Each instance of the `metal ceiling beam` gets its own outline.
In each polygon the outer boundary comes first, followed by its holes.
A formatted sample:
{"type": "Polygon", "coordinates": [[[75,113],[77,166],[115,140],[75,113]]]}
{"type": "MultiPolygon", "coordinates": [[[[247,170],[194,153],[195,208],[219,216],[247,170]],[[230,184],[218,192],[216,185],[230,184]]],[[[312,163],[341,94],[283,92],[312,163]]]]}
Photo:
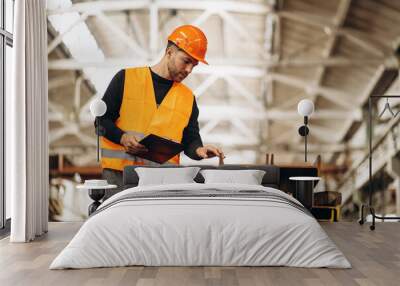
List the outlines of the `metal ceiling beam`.
{"type": "MultiPolygon", "coordinates": [[[[232,106],[210,105],[199,105],[200,114],[199,119],[200,122],[206,122],[207,124],[211,121],[229,121],[234,117],[243,120],[254,120],[258,121],[267,120],[279,120],[278,123],[283,123],[283,121],[291,121],[288,123],[293,124],[294,119],[300,123],[302,119],[296,111],[286,111],[271,109],[273,110],[257,111],[251,108],[238,107],[232,106]]],[[[318,110],[312,114],[311,119],[318,120],[361,120],[361,109],[357,109],[352,111],[334,110],[318,110]]],[[[61,112],[49,111],[49,122],[64,122],[69,118],[61,112]]],[[[79,116],[81,125],[91,126],[94,120],[91,114],[88,112],[79,116]]]]}
{"type": "Polygon", "coordinates": [[[250,128],[247,124],[245,124],[240,118],[234,117],[229,121],[231,122],[233,126],[233,130],[235,130],[235,132],[239,132],[243,137],[252,141],[257,141],[258,134],[255,133],[257,133],[257,129],[253,128],[254,129],[250,128]]]}
{"type": "Polygon", "coordinates": [[[79,120],[79,117],[81,105],[81,89],[83,78],[84,77],[80,76],[76,79],[75,86],[74,95],[74,99],[73,110],[75,118],[79,120]]]}
{"type": "MultiPolygon", "coordinates": [[[[48,85],[48,89],[50,92],[53,88],[54,89],[62,87],[69,86],[74,83],[72,76],[66,75],[62,76],[53,77],[49,78],[48,85]]],[[[49,95],[50,97],[50,94],[49,95]]]]}
{"type": "MultiPolygon", "coordinates": [[[[342,26],[344,23],[350,8],[351,4],[351,0],[341,0],[338,5],[338,9],[334,18],[333,19],[333,25],[336,29],[342,26]]],[[[338,39],[337,34],[333,34],[331,33],[329,38],[323,51],[322,56],[325,59],[329,59],[332,54],[338,39]]],[[[317,68],[316,75],[313,84],[313,86],[321,87],[322,82],[328,65],[322,65],[317,68]]],[[[310,99],[314,102],[319,94],[316,90],[315,92],[311,92],[308,94],[312,97],[310,99]]],[[[358,120],[361,118],[362,114],[361,110],[357,113],[358,120]]],[[[349,118],[349,116],[344,116],[337,119],[341,120],[349,118]]],[[[320,134],[320,138],[324,138],[324,134],[320,134]]],[[[297,138],[297,142],[299,142],[301,138],[297,138]]],[[[323,97],[327,95],[322,94],[323,97]]],[[[331,101],[332,97],[329,98],[331,101]]],[[[327,31],[325,28],[325,32],[327,31]]]]}
{"type": "Polygon", "coordinates": [[[297,128],[294,127],[296,126],[291,126],[291,128],[286,128],[284,131],[277,135],[272,138],[268,138],[268,139],[271,143],[271,146],[274,147],[280,144],[289,142],[289,141],[293,140],[294,134],[297,134],[297,128]]]}
{"type": "Polygon", "coordinates": [[[395,56],[387,56],[383,58],[374,57],[362,58],[348,58],[340,56],[324,58],[309,58],[301,59],[297,58],[289,59],[285,59],[275,62],[266,62],[265,64],[270,67],[286,67],[295,66],[302,67],[325,66],[335,67],[350,66],[369,66],[384,65],[388,67],[393,67],[398,65],[397,60],[395,56]]]}
{"type": "Polygon", "coordinates": [[[207,65],[200,65],[193,69],[193,74],[215,74],[219,76],[226,76],[224,75],[233,76],[238,76],[252,78],[263,78],[266,73],[264,69],[255,67],[247,66],[225,65],[215,65],[211,64],[211,66],[207,65]]]}
{"type": "Polygon", "coordinates": [[[379,66],[376,70],[374,74],[369,81],[364,90],[360,98],[360,102],[362,103],[366,103],[367,102],[370,95],[373,95],[372,92],[379,82],[379,81],[381,78],[386,69],[387,68],[383,66],[379,66]]]}
{"type": "Polygon", "coordinates": [[[365,50],[377,55],[383,56],[384,55],[391,54],[391,51],[387,47],[384,49],[378,46],[371,41],[372,36],[368,34],[348,28],[336,28],[332,21],[323,17],[303,12],[280,11],[278,14],[279,16],[308,25],[314,26],[324,30],[329,33],[337,33],[344,36],[349,40],[358,45],[365,50]]]}
{"type": "Polygon", "coordinates": [[[340,137],[337,133],[333,132],[332,133],[332,128],[318,126],[314,124],[311,126],[309,126],[310,130],[310,134],[308,135],[318,138],[320,141],[328,143],[336,142],[340,141],[340,137]]]}
{"type": "Polygon", "coordinates": [[[333,33],[346,37],[349,41],[357,45],[366,51],[367,51],[375,55],[375,56],[379,56],[384,57],[386,53],[387,54],[391,54],[391,51],[387,49],[385,50],[382,49],[373,43],[361,34],[360,36],[358,31],[356,31],[344,28],[334,30],[333,33]]]}
{"type": "Polygon", "coordinates": [[[237,134],[227,133],[217,132],[219,133],[210,134],[203,136],[202,137],[203,141],[205,142],[212,143],[221,144],[227,147],[239,145],[245,145],[247,146],[252,145],[256,145],[260,144],[260,141],[256,138],[246,138],[245,136],[237,134]]]}
{"type": "Polygon", "coordinates": [[[136,14],[132,13],[128,13],[129,21],[131,23],[127,24],[132,28],[133,32],[134,35],[139,45],[144,48],[146,43],[145,42],[145,33],[139,20],[136,14]]]}
{"type": "Polygon", "coordinates": [[[48,108],[50,112],[54,112],[60,114],[64,114],[65,112],[66,111],[64,106],[60,104],[56,103],[55,103],[51,100],[49,100],[48,103],[48,108]]]}
{"type": "MultiPolygon", "coordinates": [[[[344,23],[351,5],[351,0],[341,0],[339,4],[337,12],[333,20],[335,27],[341,27],[344,23]]],[[[328,40],[326,47],[323,52],[323,57],[326,58],[330,58],[333,52],[333,51],[338,39],[338,37],[334,33],[328,40]]],[[[319,66],[316,75],[315,83],[316,85],[320,85],[322,81],[325,74],[326,69],[325,66],[319,66]]]]}
{"type": "MultiPolygon", "coordinates": [[[[297,106],[300,100],[303,99],[312,99],[312,96],[307,94],[303,94],[301,99],[300,99],[297,97],[288,98],[287,100],[279,104],[274,106],[274,109],[283,110],[287,110],[291,108],[297,108],[297,106]]],[[[274,82],[272,81],[270,85],[274,82]]]]}
{"type": "Polygon", "coordinates": [[[151,57],[149,58],[153,58],[157,55],[158,47],[159,31],[158,10],[158,6],[155,1],[152,1],[152,2],[149,7],[150,14],[149,17],[149,44],[151,57]]]}
{"type": "Polygon", "coordinates": [[[63,40],[64,36],[72,30],[78,25],[85,21],[88,17],[88,13],[84,13],[74,22],[62,33],[56,36],[52,42],[48,45],[47,53],[50,54],[63,40]]]}
{"type": "MultiPolygon", "coordinates": [[[[333,131],[332,133],[332,128],[319,126],[314,124],[310,127],[310,134],[308,135],[312,136],[322,142],[330,143],[338,141],[338,135],[337,137],[333,131]]],[[[300,121],[297,127],[292,121],[289,121],[282,120],[277,123],[286,126],[292,130],[295,129],[295,130],[302,125],[300,121]]],[[[300,136],[292,137],[290,141],[295,141],[298,145],[301,140],[302,137],[299,135],[300,136]]],[[[297,131],[294,133],[298,134],[297,131]]]]}
{"type": "MultiPolygon", "coordinates": [[[[263,56],[269,61],[274,60],[274,59],[279,60],[281,52],[281,32],[280,21],[279,17],[275,14],[270,13],[266,15],[265,20],[264,47],[263,45],[265,55],[267,56],[263,56]]],[[[272,103],[274,96],[274,82],[264,79],[261,83],[261,95],[265,105],[268,106],[272,103]]],[[[270,126],[270,120],[265,120],[261,125],[264,132],[260,132],[261,139],[268,138],[269,134],[270,126]]],[[[265,67],[268,74],[270,70],[269,67],[265,67]]]]}
{"type": "Polygon", "coordinates": [[[199,26],[203,24],[210,16],[214,14],[214,11],[209,10],[205,10],[202,14],[197,17],[191,24],[195,26],[199,26]]]}
{"type": "Polygon", "coordinates": [[[220,77],[215,74],[211,74],[199,85],[195,88],[193,92],[196,96],[196,98],[199,98],[212,84],[216,82],[219,78],[220,77]]]}
{"type": "MultiPolygon", "coordinates": [[[[200,114],[199,119],[201,122],[218,119],[222,121],[228,121],[233,118],[238,118],[242,120],[255,120],[260,121],[268,119],[271,120],[279,120],[278,123],[282,121],[289,120],[289,121],[298,120],[300,125],[302,118],[298,113],[297,110],[287,110],[269,109],[257,112],[257,111],[251,108],[239,106],[208,105],[199,105],[200,114]]],[[[355,109],[346,111],[342,110],[326,109],[318,109],[310,117],[311,120],[315,119],[322,120],[328,119],[337,120],[344,120],[348,119],[355,120],[362,120],[362,111],[359,107],[355,109]]]]}
{"type": "Polygon", "coordinates": [[[266,75],[272,80],[285,84],[299,88],[303,89],[309,93],[313,94],[318,93],[333,102],[347,109],[354,109],[354,102],[352,102],[349,94],[345,92],[337,90],[333,88],[318,86],[312,84],[308,82],[303,79],[291,76],[275,73],[271,73],[266,75]]]}
{"type": "Polygon", "coordinates": [[[258,98],[251,92],[239,81],[228,74],[224,74],[223,77],[229,85],[251,105],[253,106],[254,111],[259,111],[263,110],[263,108],[262,104],[258,98]]]}
{"type": "MultiPolygon", "coordinates": [[[[63,137],[67,135],[74,135],[83,143],[89,145],[96,146],[96,140],[94,136],[89,136],[83,133],[80,129],[89,126],[93,126],[93,121],[94,121],[89,112],[87,112],[87,116],[81,116],[83,107],[80,107],[80,90],[82,81],[82,77],[77,79],[75,86],[74,102],[73,109],[72,118],[69,117],[69,114],[66,114],[63,106],[53,102],[49,100],[48,105],[49,108],[48,117],[49,122],[57,122],[61,124],[61,127],[54,129],[49,130],[49,144],[50,144],[63,137]]],[[[84,107],[88,105],[87,102],[84,107]]]]}
{"type": "MultiPolygon", "coordinates": [[[[79,61],[71,59],[59,60],[50,60],[48,66],[49,70],[81,70],[87,68],[122,68],[132,66],[147,66],[152,64],[144,60],[136,60],[129,58],[131,59],[119,59],[115,60],[109,59],[102,61],[97,62],[95,61],[79,61]]],[[[247,66],[225,65],[215,65],[209,66],[203,65],[199,65],[194,68],[192,74],[205,74],[226,75],[239,76],[253,78],[262,78],[265,74],[265,70],[261,68],[247,66]]],[[[227,63],[230,61],[226,61],[227,63]]]]}
{"type": "MultiPolygon", "coordinates": [[[[346,111],[342,110],[326,109],[318,109],[310,116],[310,120],[343,120],[350,119],[358,121],[362,119],[362,110],[359,108],[354,108],[356,109],[346,111]]],[[[265,115],[268,119],[289,120],[297,120],[301,123],[302,117],[298,114],[297,110],[287,111],[289,110],[272,109],[268,109],[265,115]]]]}
{"type": "Polygon", "coordinates": [[[219,124],[220,120],[220,119],[216,118],[218,119],[211,119],[207,121],[207,122],[200,130],[201,135],[203,136],[207,135],[219,124]]]}
{"type": "MultiPolygon", "coordinates": [[[[251,70],[257,76],[261,76],[266,73],[264,68],[271,67],[304,67],[327,66],[334,67],[357,66],[372,66],[383,65],[388,68],[395,68],[399,66],[396,56],[390,56],[383,58],[369,58],[353,59],[341,57],[298,59],[300,58],[290,59],[286,59],[274,62],[274,60],[259,60],[255,61],[251,59],[209,58],[208,61],[212,67],[199,65],[193,70],[212,70],[216,73],[220,65],[231,66],[236,69],[239,66],[243,66],[243,70],[251,70]]],[[[146,59],[137,59],[130,57],[132,58],[109,58],[96,61],[80,61],[73,59],[49,60],[49,70],[81,70],[88,67],[99,68],[121,68],[129,66],[153,65],[153,61],[146,61],[146,59]]]]}
{"type": "Polygon", "coordinates": [[[216,105],[199,105],[200,114],[199,115],[199,121],[201,122],[218,119],[220,120],[229,121],[234,117],[239,118],[245,120],[262,120],[266,118],[266,111],[256,111],[252,108],[248,108],[240,106],[216,105]]]}
{"type": "Polygon", "coordinates": [[[253,3],[234,1],[194,1],[152,0],[119,1],[98,1],[78,3],[72,5],[68,7],[57,9],[48,9],[48,15],[60,14],[74,12],[94,14],[100,11],[115,11],[138,10],[149,8],[151,5],[155,5],[159,9],[171,9],[194,10],[203,10],[224,11],[237,13],[258,14],[265,14],[271,11],[271,7],[267,4],[253,3]]]}
{"type": "Polygon", "coordinates": [[[68,122],[63,121],[65,122],[62,122],[63,126],[59,128],[52,130],[50,130],[49,135],[49,143],[50,145],[57,140],[62,138],[67,135],[72,135],[76,136],[78,140],[87,145],[95,146],[97,143],[96,139],[94,136],[90,136],[83,133],[80,129],[80,127],[78,123],[68,122]]]}
{"type": "Polygon", "coordinates": [[[248,44],[253,43],[260,48],[257,49],[257,53],[262,59],[265,55],[261,45],[256,41],[255,36],[250,33],[248,29],[247,29],[229,13],[223,10],[219,10],[221,11],[218,11],[219,16],[223,19],[223,21],[236,31],[238,35],[245,39],[248,44]]]}
{"type": "MultiPolygon", "coordinates": [[[[337,152],[343,152],[351,150],[351,151],[360,150],[365,150],[365,146],[351,146],[344,144],[330,144],[326,143],[322,144],[308,143],[307,146],[307,151],[309,152],[318,154],[329,153],[329,154],[337,152]]],[[[275,151],[297,152],[305,154],[304,153],[304,146],[301,145],[303,144],[297,144],[289,143],[287,144],[283,144],[270,147],[270,149],[273,149],[275,151]]]]}
{"type": "MultiPolygon", "coordinates": [[[[362,102],[366,102],[371,94],[373,90],[379,81],[383,73],[385,72],[386,68],[382,66],[381,66],[379,67],[378,67],[375,73],[368,83],[360,98],[361,103],[362,102]]],[[[354,121],[354,120],[350,118],[346,120],[346,121],[342,128],[338,132],[338,136],[339,140],[337,141],[343,141],[348,131],[351,127],[353,125],[354,121]]]]}
{"type": "Polygon", "coordinates": [[[101,21],[110,31],[111,33],[115,35],[120,39],[122,43],[126,44],[136,55],[145,59],[149,59],[147,51],[142,48],[136,41],[133,37],[129,36],[126,32],[122,30],[120,26],[119,26],[103,13],[99,11],[96,15],[97,19],[101,21]]]}

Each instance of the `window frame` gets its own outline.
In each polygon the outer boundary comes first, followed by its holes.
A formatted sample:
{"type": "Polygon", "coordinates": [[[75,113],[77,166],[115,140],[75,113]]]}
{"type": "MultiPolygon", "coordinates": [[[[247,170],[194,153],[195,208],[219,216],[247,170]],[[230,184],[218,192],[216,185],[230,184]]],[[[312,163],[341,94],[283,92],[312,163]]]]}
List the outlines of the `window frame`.
{"type": "MultiPolygon", "coordinates": [[[[11,220],[6,218],[6,200],[5,177],[5,133],[5,105],[6,83],[5,75],[6,73],[6,46],[13,48],[13,34],[6,30],[6,0],[0,0],[1,9],[0,34],[0,104],[0,174],[0,237],[7,235],[10,231],[10,224],[11,220]]],[[[16,0],[12,0],[12,10],[14,14],[15,1],[16,0]]]]}

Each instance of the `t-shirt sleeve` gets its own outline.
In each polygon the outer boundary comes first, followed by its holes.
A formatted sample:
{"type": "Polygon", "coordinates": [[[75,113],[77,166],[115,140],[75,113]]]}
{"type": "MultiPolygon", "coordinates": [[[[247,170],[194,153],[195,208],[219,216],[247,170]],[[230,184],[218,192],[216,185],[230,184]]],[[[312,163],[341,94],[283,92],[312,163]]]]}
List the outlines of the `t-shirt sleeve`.
{"type": "Polygon", "coordinates": [[[202,140],[199,131],[199,125],[198,121],[199,111],[196,101],[194,98],[191,116],[187,125],[183,132],[182,144],[184,145],[184,153],[189,157],[194,160],[200,160],[203,159],[196,154],[196,149],[203,146],[202,140]]]}

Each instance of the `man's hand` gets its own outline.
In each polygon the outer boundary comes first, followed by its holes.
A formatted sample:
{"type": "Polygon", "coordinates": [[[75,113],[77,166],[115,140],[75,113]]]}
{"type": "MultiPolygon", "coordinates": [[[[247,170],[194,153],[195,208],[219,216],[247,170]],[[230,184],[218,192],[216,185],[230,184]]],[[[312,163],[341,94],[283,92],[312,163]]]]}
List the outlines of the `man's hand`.
{"type": "Polygon", "coordinates": [[[121,144],[125,149],[125,151],[131,154],[136,154],[142,152],[147,152],[148,150],[146,147],[138,143],[138,142],[135,136],[131,134],[125,133],[124,133],[121,138],[120,142],[121,144]]]}
{"type": "Polygon", "coordinates": [[[198,147],[196,150],[196,154],[200,157],[204,159],[207,158],[212,158],[217,156],[223,159],[225,156],[221,149],[216,147],[212,145],[206,145],[202,147],[198,147]]]}

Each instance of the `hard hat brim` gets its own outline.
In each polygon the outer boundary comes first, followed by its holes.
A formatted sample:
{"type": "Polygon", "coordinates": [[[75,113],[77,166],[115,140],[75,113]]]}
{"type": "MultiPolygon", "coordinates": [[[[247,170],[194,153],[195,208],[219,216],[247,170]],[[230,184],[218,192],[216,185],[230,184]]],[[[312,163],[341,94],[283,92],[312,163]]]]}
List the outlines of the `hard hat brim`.
{"type": "Polygon", "coordinates": [[[182,48],[179,47],[179,48],[191,57],[198,61],[203,63],[207,65],[209,65],[209,63],[204,59],[197,57],[194,55],[186,51],[182,48]]]}
{"type": "Polygon", "coordinates": [[[209,63],[205,60],[198,60],[201,62],[207,65],[209,65],[209,63]]]}

